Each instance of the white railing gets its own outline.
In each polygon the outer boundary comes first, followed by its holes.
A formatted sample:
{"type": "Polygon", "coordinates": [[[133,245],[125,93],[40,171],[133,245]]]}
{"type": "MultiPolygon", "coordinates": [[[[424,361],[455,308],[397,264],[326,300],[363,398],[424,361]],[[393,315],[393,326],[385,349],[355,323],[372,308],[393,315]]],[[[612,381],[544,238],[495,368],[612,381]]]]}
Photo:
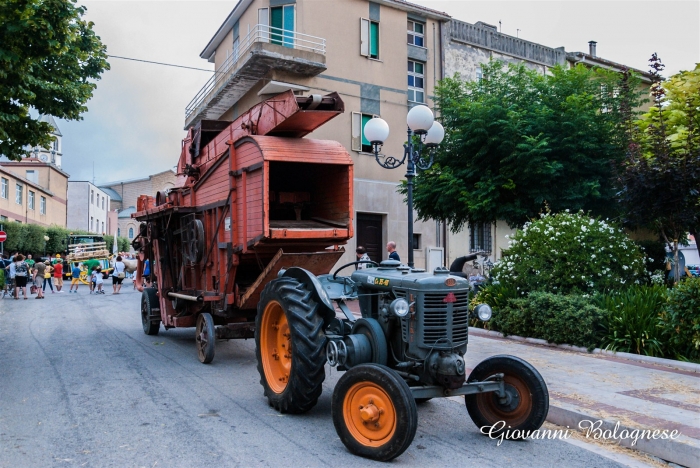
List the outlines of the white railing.
{"type": "Polygon", "coordinates": [[[207,98],[219,90],[220,86],[225,82],[235,69],[239,59],[247,53],[254,43],[261,42],[276,44],[299,50],[306,50],[325,55],[326,51],[325,39],[317,37],[260,24],[257,24],[240,42],[234,50],[232,55],[230,55],[190,102],[186,107],[186,118],[193,114],[207,98]]]}

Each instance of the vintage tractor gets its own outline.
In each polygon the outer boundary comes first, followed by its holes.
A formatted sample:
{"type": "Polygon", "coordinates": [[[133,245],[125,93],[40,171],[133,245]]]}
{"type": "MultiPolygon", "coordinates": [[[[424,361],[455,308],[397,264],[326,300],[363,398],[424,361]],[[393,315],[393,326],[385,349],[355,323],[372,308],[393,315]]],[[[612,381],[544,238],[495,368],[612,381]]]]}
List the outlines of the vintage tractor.
{"type": "Polygon", "coordinates": [[[178,168],[181,182],[167,193],[139,197],[136,218],[142,224],[132,244],[139,255],[136,284],[142,292],[141,317],[144,332],[152,336],[164,327],[196,327],[195,340],[199,358],[204,364],[213,361],[216,340],[254,337],[261,381],[270,404],[281,412],[302,413],[313,407],[321,394],[326,362],[344,372],[334,391],[332,401],[333,420],[341,440],[354,453],[377,460],[390,460],[400,455],[411,444],[417,428],[416,402],[438,397],[465,395],[468,412],[479,428],[504,421],[513,430],[539,429],[548,411],[548,391],[542,378],[530,364],[511,356],[496,356],[479,364],[467,378],[465,364],[470,312],[488,321],[491,309],[482,305],[469,312],[469,282],[441,268],[429,273],[390,261],[354,272],[349,278],[337,274],[357,261],[328,274],[343,254],[342,245],[353,236],[353,162],[344,147],[337,142],[302,138],[345,110],[338,94],[297,96],[290,91],[261,102],[231,122],[204,120],[191,129],[183,142],[178,168]],[[149,287],[143,287],[144,260],[150,260],[149,287]],[[358,319],[348,305],[355,298],[362,316],[358,319]]]}
{"type": "Polygon", "coordinates": [[[469,318],[476,315],[483,321],[490,320],[491,310],[488,305],[480,305],[470,311],[470,288],[467,280],[453,275],[447,269],[439,268],[431,272],[410,268],[388,259],[376,268],[358,269],[350,277],[338,276],[340,270],[359,263],[354,262],[341,267],[332,274],[317,276],[301,268],[293,267],[279,272],[279,277],[266,285],[259,301],[255,335],[259,374],[270,405],[282,412],[301,413],[313,407],[320,395],[325,375],[324,364],[346,371],[335,387],[332,398],[332,417],[338,435],[348,449],[358,455],[381,461],[391,460],[405,451],[415,436],[417,425],[417,404],[433,398],[464,395],[467,411],[478,428],[497,425],[492,433],[497,435],[507,429],[525,431],[538,429],[545,421],[549,405],[547,385],[535,368],[520,358],[504,355],[494,356],[480,363],[466,376],[464,356],[467,350],[469,318]],[[347,305],[349,300],[358,300],[361,317],[356,317],[347,305]]]}

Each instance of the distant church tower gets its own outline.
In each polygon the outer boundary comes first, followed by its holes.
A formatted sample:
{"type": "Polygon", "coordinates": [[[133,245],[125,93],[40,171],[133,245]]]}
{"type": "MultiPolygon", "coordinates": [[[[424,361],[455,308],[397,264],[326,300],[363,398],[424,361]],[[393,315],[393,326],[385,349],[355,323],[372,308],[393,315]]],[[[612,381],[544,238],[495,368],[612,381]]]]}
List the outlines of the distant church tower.
{"type": "Polygon", "coordinates": [[[33,148],[31,151],[33,157],[37,157],[40,161],[52,163],[60,169],[62,164],[62,135],[53,117],[49,115],[40,115],[39,121],[47,123],[52,126],[53,130],[51,134],[54,138],[49,149],[46,149],[38,146],[33,148]]]}

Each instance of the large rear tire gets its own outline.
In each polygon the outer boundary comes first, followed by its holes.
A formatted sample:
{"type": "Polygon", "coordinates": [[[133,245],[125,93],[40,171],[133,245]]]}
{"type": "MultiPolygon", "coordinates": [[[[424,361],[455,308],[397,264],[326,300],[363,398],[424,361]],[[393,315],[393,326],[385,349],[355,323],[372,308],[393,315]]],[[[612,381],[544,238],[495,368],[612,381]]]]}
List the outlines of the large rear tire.
{"type": "Polygon", "coordinates": [[[141,314],[143,330],[146,335],[157,335],[160,327],[160,321],[159,302],[155,288],[145,288],[142,293],[141,306],[141,314]]]}
{"type": "Polygon", "coordinates": [[[322,391],[322,383],[325,378],[324,366],[326,337],[323,330],[324,326],[323,318],[310,290],[303,284],[295,279],[283,277],[270,282],[265,286],[258,304],[255,335],[258,369],[265,395],[271,406],[283,413],[304,413],[315,405],[322,391]]]}
{"type": "Polygon", "coordinates": [[[417,429],[417,411],[415,402],[409,387],[403,379],[394,371],[385,366],[369,363],[356,366],[347,371],[339,380],[334,390],[332,401],[332,414],[334,425],[341,441],[354,454],[379,461],[389,461],[401,455],[412,443],[417,429]]]}
{"type": "Polygon", "coordinates": [[[543,378],[535,368],[527,362],[517,357],[505,355],[499,355],[487,359],[478,364],[470,374],[467,382],[477,382],[484,381],[495,374],[504,373],[505,390],[507,395],[506,401],[502,401],[495,393],[485,393],[465,395],[465,403],[470,416],[473,421],[479,429],[497,425],[489,434],[496,436],[508,429],[512,434],[516,429],[520,435],[527,431],[533,431],[539,429],[545,421],[549,407],[548,390],[543,378]]]}

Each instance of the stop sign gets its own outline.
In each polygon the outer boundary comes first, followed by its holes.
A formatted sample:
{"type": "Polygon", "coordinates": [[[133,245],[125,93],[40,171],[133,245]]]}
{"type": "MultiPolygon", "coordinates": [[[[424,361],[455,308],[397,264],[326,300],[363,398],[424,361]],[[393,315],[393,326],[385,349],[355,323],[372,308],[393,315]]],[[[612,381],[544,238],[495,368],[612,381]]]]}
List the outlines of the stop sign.
{"type": "Polygon", "coordinates": [[[2,231],[0,231],[0,242],[2,242],[6,241],[7,237],[6,232],[2,231]]]}

